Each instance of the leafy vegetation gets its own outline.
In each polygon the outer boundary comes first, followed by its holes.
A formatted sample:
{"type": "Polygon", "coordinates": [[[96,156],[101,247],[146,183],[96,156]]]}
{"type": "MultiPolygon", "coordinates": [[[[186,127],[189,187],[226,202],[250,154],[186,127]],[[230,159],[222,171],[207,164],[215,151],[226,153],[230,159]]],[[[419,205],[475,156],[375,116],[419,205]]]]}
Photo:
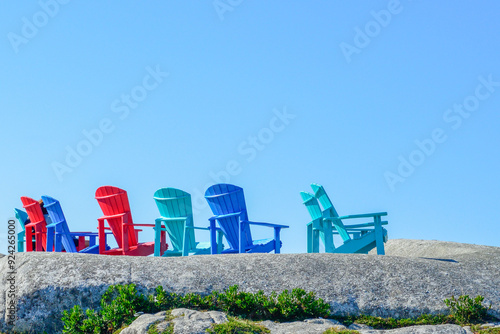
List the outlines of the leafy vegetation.
{"type": "Polygon", "coordinates": [[[154,312],[176,308],[187,308],[201,310],[219,310],[225,312],[229,315],[254,320],[266,320],[283,321],[298,320],[315,317],[328,317],[330,305],[317,298],[313,292],[306,293],[303,289],[294,289],[290,291],[284,291],[279,294],[274,292],[267,297],[262,291],[255,293],[242,292],[238,290],[238,286],[233,286],[222,292],[215,291],[206,296],[191,293],[183,296],[173,293],[167,293],[160,285],[156,290],[154,295],[146,297],[138,292],[134,284],[110,286],[102,297],[99,310],[88,309],[84,312],[78,304],[68,311],[64,311],[62,319],[64,326],[63,333],[73,334],[94,333],[114,333],[124,326],[128,326],[135,318],[134,314],[138,312],[154,312]]]}
{"type": "Polygon", "coordinates": [[[450,309],[451,316],[455,319],[457,323],[462,324],[468,324],[475,323],[486,320],[488,310],[491,309],[491,303],[488,308],[483,305],[484,297],[482,296],[477,296],[473,299],[467,295],[462,295],[457,298],[453,296],[449,299],[445,299],[444,302],[450,309]]]}
{"type": "MultiPolygon", "coordinates": [[[[64,333],[75,334],[97,333],[116,334],[131,323],[136,317],[137,312],[153,313],[176,308],[186,308],[200,310],[219,310],[229,315],[231,319],[227,324],[214,326],[211,333],[262,333],[263,327],[243,319],[253,320],[294,321],[310,318],[333,318],[348,326],[353,323],[365,324],[377,329],[391,329],[417,325],[458,324],[475,324],[489,319],[486,312],[491,308],[483,305],[484,297],[478,296],[473,299],[468,296],[452,297],[443,301],[450,309],[450,315],[422,315],[417,318],[398,319],[377,317],[365,315],[341,317],[330,315],[330,306],[312,292],[308,293],[301,289],[286,290],[280,293],[274,292],[266,296],[263,291],[252,293],[240,291],[237,285],[230,287],[222,292],[215,291],[205,296],[191,293],[184,295],[168,293],[160,285],[152,295],[146,296],[139,294],[134,284],[129,285],[114,285],[109,287],[102,297],[99,310],[88,309],[84,312],[80,306],[76,305],[71,309],[63,312],[64,333]]],[[[498,329],[478,329],[478,333],[500,334],[498,329]]],[[[357,331],[338,332],[334,327],[329,333],[338,333],[351,334],[357,331]]],[[[156,325],[150,327],[150,334],[156,334],[156,325]]],[[[171,320],[170,312],[165,320],[171,320]]],[[[173,332],[173,325],[167,330],[173,332]]]]}

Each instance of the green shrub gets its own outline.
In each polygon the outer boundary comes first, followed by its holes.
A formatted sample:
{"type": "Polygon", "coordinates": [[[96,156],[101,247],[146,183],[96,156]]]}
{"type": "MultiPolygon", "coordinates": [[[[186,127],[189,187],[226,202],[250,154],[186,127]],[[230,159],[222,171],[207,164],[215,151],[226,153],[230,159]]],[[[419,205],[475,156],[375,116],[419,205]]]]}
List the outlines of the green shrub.
{"type": "Polygon", "coordinates": [[[467,295],[462,295],[457,298],[453,296],[449,299],[445,299],[444,302],[450,309],[451,316],[455,319],[457,323],[462,324],[467,324],[480,322],[485,320],[487,316],[487,312],[491,307],[491,303],[489,307],[483,306],[484,297],[480,295],[473,299],[467,295]]]}
{"type": "Polygon", "coordinates": [[[127,285],[113,285],[108,288],[101,299],[99,312],[88,308],[84,314],[80,306],[76,305],[69,311],[63,311],[63,315],[62,320],[64,324],[63,333],[73,334],[88,333],[93,333],[97,334],[102,333],[113,333],[124,326],[129,325],[135,318],[134,313],[142,311],[146,311],[151,308],[148,301],[143,295],[138,293],[134,283],[127,285]]]}
{"type": "Polygon", "coordinates": [[[270,333],[269,329],[268,329],[261,325],[247,320],[242,320],[229,317],[228,322],[221,324],[214,324],[211,328],[207,329],[207,333],[216,334],[261,334],[270,333]]]}
{"type": "Polygon", "coordinates": [[[236,284],[217,296],[217,305],[219,309],[233,316],[238,316],[254,320],[269,320],[280,321],[301,320],[313,317],[328,317],[330,308],[328,304],[321,299],[317,299],[313,292],[307,293],[301,289],[286,290],[278,294],[274,292],[269,296],[264,295],[263,290],[256,293],[239,292],[236,284]]]}
{"type": "MultiPolygon", "coordinates": [[[[156,289],[154,294],[147,297],[139,294],[134,284],[128,285],[112,285],[102,296],[99,310],[88,309],[84,312],[80,306],[76,305],[68,311],[63,312],[62,320],[64,324],[63,333],[74,334],[99,333],[112,334],[129,325],[135,318],[136,312],[146,312],[150,313],[177,308],[187,308],[201,310],[217,310],[225,312],[230,316],[256,320],[291,321],[320,317],[325,318],[329,317],[337,320],[348,326],[353,323],[365,324],[377,329],[390,329],[416,325],[432,325],[450,323],[466,324],[479,322],[487,319],[487,312],[491,307],[486,308],[482,303],[485,297],[477,296],[474,300],[467,296],[453,297],[444,301],[450,309],[450,315],[422,315],[418,318],[408,319],[402,319],[384,318],[364,315],[341,317],[330,316],[330,306],[312,292],[308,293],[301,289],[286,290],[278,294],[274,292],[267,297],[262,290],[254,293],[240,291],[237,285],[230,287],[222,292],[215,291],[206,296],[190,293],[183,296],[173,293],[168,293],[160,286],[156,289]]],[[[483,333],[497,333],[493,331],[483,333]]]]}
{"type": "Polygon", "coordinates": [[[266,296],[262,291],[251,293],[239,291],[238,286],[232,286],[222,292],[215,291],[206,296],[190,293],[183,296],[173,293],[168,293],[160,286],[156,289],[154,294],[146,297],[138,293],[134,284],[128,285],[114,285],[109,287],[102,297],[99,311],[89,309],[84,312],[80,306],[76,305],[71,310],[63,312],[62,320],[64,324],[63,333],[77,334],[86,333],[112,333],[125,326],[129,325],[135,318],[134,314],[138,312],[154,312],[176,308],[187,308],[201,310],[220,310],[231,316],[236,316],[253,320],[269,320],[282,321],[299,320],[316,317],[328,317],[330,306],[321,299],[316,298],[313,292],[306,293],[303,289],[294,289],[290,291],[284,291],[279,294],[273,292],[270,296],[266,296]]]}

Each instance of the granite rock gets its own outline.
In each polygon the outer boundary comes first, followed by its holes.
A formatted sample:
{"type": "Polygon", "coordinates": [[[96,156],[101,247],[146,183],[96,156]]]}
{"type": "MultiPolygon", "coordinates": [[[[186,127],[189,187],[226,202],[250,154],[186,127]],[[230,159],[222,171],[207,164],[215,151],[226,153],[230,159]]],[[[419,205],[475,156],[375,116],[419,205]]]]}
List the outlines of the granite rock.
{"type": "Polygon", "coordinates": [[[136,319],[126,328],[119,333],[121,334],[142,334],[147,332],[152,325],[162,322],[165,318],[166,313],[167,312],[163,311],[155,314],[145,314],[141,315],[136,319]]]}
{"type": "Polygon", "coordinates": [[[278,323],[270,321],[264,321],[260,324],[262,325],[270,330],[272,334],[294,334],[298,333],[305,334],[321,334],[325,331],[330,328],[336,328],[340,330],[348,329],[338,321],[327,319],[307,319],[303,321],[288,322],[284,323],[278,323]]]}
{"type": "MultiPolygon", "coordinates": [[[[108,256],[85,254],[47,253],[16,253],[17,314],[19,318],[15,327],[17,331],[58,333],[62,328],[61,312],[77,304],[84,308],[97,308],[102,294],[110,285],[135,283],[141,293],[150,293],[161,284],[166,291],[184,294],[190,292],[207,294],[214,290],[222,290],[236,284],[244,291],[253,292],[262,290],[266,293],[299,287],[307,291],[313,291],[331,305],[332,312],[337,315],[360,314],[388,317],[411,317],[426,313],[436,313],[447,312],[443,299],[464,294],[485,296],[485,302],[492,305],[491,314],[500,318],[500,248],[452,243],[424,242],[417,240],[392,240],[387,243],[387,256],[351,254],[241,254],[169,258],[108,256]]],[[[0,258],[0,298],[0,331],[12,329],[6,324],[8,298],[6,294],[7,258],[0,258]]]]}
{"type": "Polygon", "coordinates": [[[219,324],[227,322],[227,318],[225,314],[221,312],[215,311],[202,312],[186,309],[174,309],[171,314],[175,318],[173,319],[174,329],[174,333],[179,334],[202,334],[206,333],[206,329],[210,328],[214,324],[219,324]]]}

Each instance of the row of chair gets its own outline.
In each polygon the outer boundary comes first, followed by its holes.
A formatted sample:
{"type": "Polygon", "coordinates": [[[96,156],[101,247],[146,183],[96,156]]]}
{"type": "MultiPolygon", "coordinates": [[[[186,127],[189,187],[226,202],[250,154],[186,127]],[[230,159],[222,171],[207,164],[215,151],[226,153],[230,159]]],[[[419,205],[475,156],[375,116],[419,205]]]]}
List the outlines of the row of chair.
{"type": "MultiPolygon", "coordinates": [[[[280,253],[281,245],[280,230],[290,226],[250,221],[247,212],[243,189],[232,184],[217,184],[207,189],[205,197],[214,215],[210,218],[208,227],[194,227],[191,197],[189,193],[173,188],[161,188],[154,193],[154,199],[160,213],[154,224],[139,224],[133,222],[127,192],[117,187],[104,186],[97,189],[95,197],[103,213],[102,217],[98,218],[98,232],[71,232],[59,202],[50,196],[42,196],[43,206],[46,210],[45,215],[39,202],[29,197],[21,197],[25,212],[15,208],[16,217],[24,229],[18,236],[18,250],[23,251],[26,242],[26,251],[71,252],[111,255],[160,256],[182,256],[204,254],[271,252],[280,253]],[[250,225],[263,226],[273,228],[274,232],[273,238],[258,240],[253,240],[250,225]],[[155,232],[155,240],[150,242],[139,242],[140,227],[152,227],[155,232]],[[210,231],[210,242],[196,242],[195,229],[210,231]],[[107,243],[107,235],[112,235],[116,241],[117,247],[111,249],[107,243]],[[169,234],[170,248],[166,241],[166,234],[169,234]]],[[[377,246],[377,254],[384,254],[383,242],[387,240],[387,232],[383,227],[387,222],[380,220],[386,213],[355,215],[339,217],[322,186],[313,183],[314,195],[302,191],[301,196],[313,220],[307,226],[307,252],[319,252],[319,240],[323,241],[325,251],[333,253],[365,253],[377,246]],[[341,221],[353,218],[372,218],[372,222],[347,226],[341,221]],[[343,244],[335,249],[333,241],[333,234],[340,234],[343,244]]]]}

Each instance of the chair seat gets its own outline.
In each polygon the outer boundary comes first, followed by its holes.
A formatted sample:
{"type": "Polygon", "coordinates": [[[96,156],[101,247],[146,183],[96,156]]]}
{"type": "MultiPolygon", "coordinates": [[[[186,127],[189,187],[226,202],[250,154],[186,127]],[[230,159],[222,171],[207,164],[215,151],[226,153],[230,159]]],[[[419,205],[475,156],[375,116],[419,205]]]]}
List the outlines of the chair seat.
{"type": "Polygon", "coordinates": [[[272,238],[269,238],[265,239],[253,240],[253,244],[256,245],[265,245],[275,240],[272,238]]]}

